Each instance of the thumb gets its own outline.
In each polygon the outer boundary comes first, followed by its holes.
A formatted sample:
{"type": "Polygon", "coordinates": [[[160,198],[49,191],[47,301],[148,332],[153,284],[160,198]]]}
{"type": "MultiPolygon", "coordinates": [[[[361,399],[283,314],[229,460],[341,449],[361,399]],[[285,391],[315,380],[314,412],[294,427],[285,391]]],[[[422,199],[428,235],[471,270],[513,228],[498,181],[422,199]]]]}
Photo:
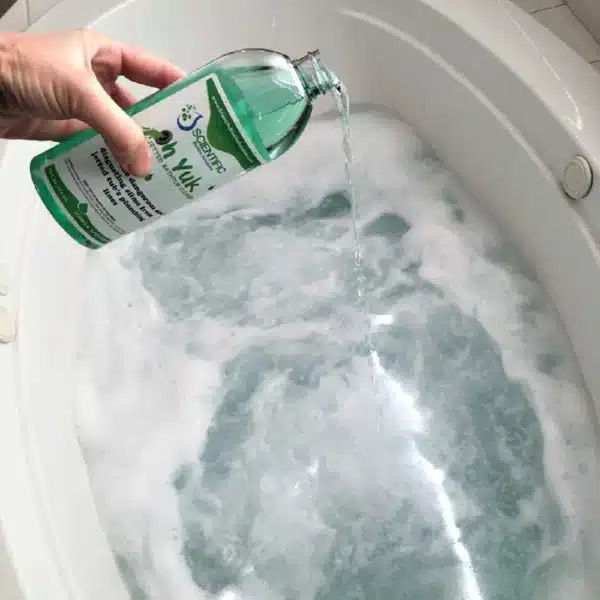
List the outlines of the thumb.
{"type": "Polygon", "coordinates": [[[75,117],[83,121],[98,132],[105,140],[109,149],[114,153],[122,167],[127,173],[137,176],[144,176],[148,174],[151,168],[151,157],[149,148],[141,128],[110,96],[98,81],[94,78],[84,87],[75,117]]]}

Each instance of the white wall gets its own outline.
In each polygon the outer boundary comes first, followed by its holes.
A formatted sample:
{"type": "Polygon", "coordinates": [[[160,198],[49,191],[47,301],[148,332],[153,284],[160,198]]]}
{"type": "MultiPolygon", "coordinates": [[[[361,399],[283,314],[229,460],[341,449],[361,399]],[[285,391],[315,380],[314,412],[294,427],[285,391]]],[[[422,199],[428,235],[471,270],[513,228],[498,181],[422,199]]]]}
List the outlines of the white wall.
{"type": "Polygon", "coordinates": [[[593,35],[600,41],[600,0],[566,0],[566,2],[580,20],[593,35]]]}

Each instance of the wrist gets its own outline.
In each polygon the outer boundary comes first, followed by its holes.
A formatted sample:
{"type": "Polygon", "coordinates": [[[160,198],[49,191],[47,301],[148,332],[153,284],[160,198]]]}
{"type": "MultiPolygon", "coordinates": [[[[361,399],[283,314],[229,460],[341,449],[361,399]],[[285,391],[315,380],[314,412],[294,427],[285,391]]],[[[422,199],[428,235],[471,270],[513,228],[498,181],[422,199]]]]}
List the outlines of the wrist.
{"type": "Polygon", "coordinates": [[[14,80],[15,68],[17,60],[17,53],[18,41],[22,34],[12,33],[2,33],[0,36],[0,110],[5,111],[10,109],[12,104],[11,99],[14,98],[14,80]]]}

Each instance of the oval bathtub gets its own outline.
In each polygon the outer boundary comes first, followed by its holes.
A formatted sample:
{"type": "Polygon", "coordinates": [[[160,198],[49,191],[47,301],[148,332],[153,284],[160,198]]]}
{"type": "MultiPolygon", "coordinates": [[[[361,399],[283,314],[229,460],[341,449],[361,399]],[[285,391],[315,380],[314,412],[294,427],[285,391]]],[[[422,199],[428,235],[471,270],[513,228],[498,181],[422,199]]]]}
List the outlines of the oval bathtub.
{"type": "MultiPolygon", "coordinates": [[[[144,46],[190,69],[234,48],[269,47],[296,56],[316,47],[346,85],[353,102],[388,107],[400,114],[460,178],[528,259],[551,298],[570,342],[595,411],[600,407],[600,369],[598,365],[600,286],[600,190],[596,184],[585,198],[571,202],[560,185],[565,167],[576,154],[585,157],[596,173],[600,167],[600,80],[589,65],[507,0],[406,0],[340,1],[222,0],[218,2],[135,0],[116,6],[112,0],[85,3],[64,0],[33,28],[38,31],[93,25],[109,35],[144,46]]],[[[87,255],[56,226],[35,196],[28,172],[29,160],[43,145],[10,142],[0,172],[0,267],[5,267],[8,293],[1,301],[16,322],[17,340],[0,346],[0,469],[3,479],[0,494],[0,584],[3,600],[124,600],[129,597],[99,523],[71,412],[75,395],[73,383],[80,283],[87,255]]],[[[597,558],[592,547],[589,569],[597,558]]]]}

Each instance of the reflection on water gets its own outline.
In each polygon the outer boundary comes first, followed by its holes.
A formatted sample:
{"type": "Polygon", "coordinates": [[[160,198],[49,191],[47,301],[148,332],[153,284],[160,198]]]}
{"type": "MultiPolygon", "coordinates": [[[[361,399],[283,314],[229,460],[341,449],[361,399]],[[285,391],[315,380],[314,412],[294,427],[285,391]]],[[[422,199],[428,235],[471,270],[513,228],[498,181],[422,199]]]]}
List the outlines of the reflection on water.
{"type": "Polygon", "coordinates": [[[527,600],[566,597],[593,598],[585,546],[593,537],[596,444],[586,399],[544,293],[495,230],[477,212],[458,183],[399,121],[372,112],[353,118],[353,141],[358,162],[356,182],[362,202],[357,214],[370,316],[366,316],[357,300],[350,203],[343,191],[344,171],[338,122],[320,122],[308,130],[297,151],[222,190],[152,231],[92,256],[81,358],[80,431],[102,520],[135,599],[197,598],[294,599],[527,600]],[[219,198],[239,197],[238,210],[218,215],[219,198]],[[107,321],[116,335],[106,336],[107,321]]]}

